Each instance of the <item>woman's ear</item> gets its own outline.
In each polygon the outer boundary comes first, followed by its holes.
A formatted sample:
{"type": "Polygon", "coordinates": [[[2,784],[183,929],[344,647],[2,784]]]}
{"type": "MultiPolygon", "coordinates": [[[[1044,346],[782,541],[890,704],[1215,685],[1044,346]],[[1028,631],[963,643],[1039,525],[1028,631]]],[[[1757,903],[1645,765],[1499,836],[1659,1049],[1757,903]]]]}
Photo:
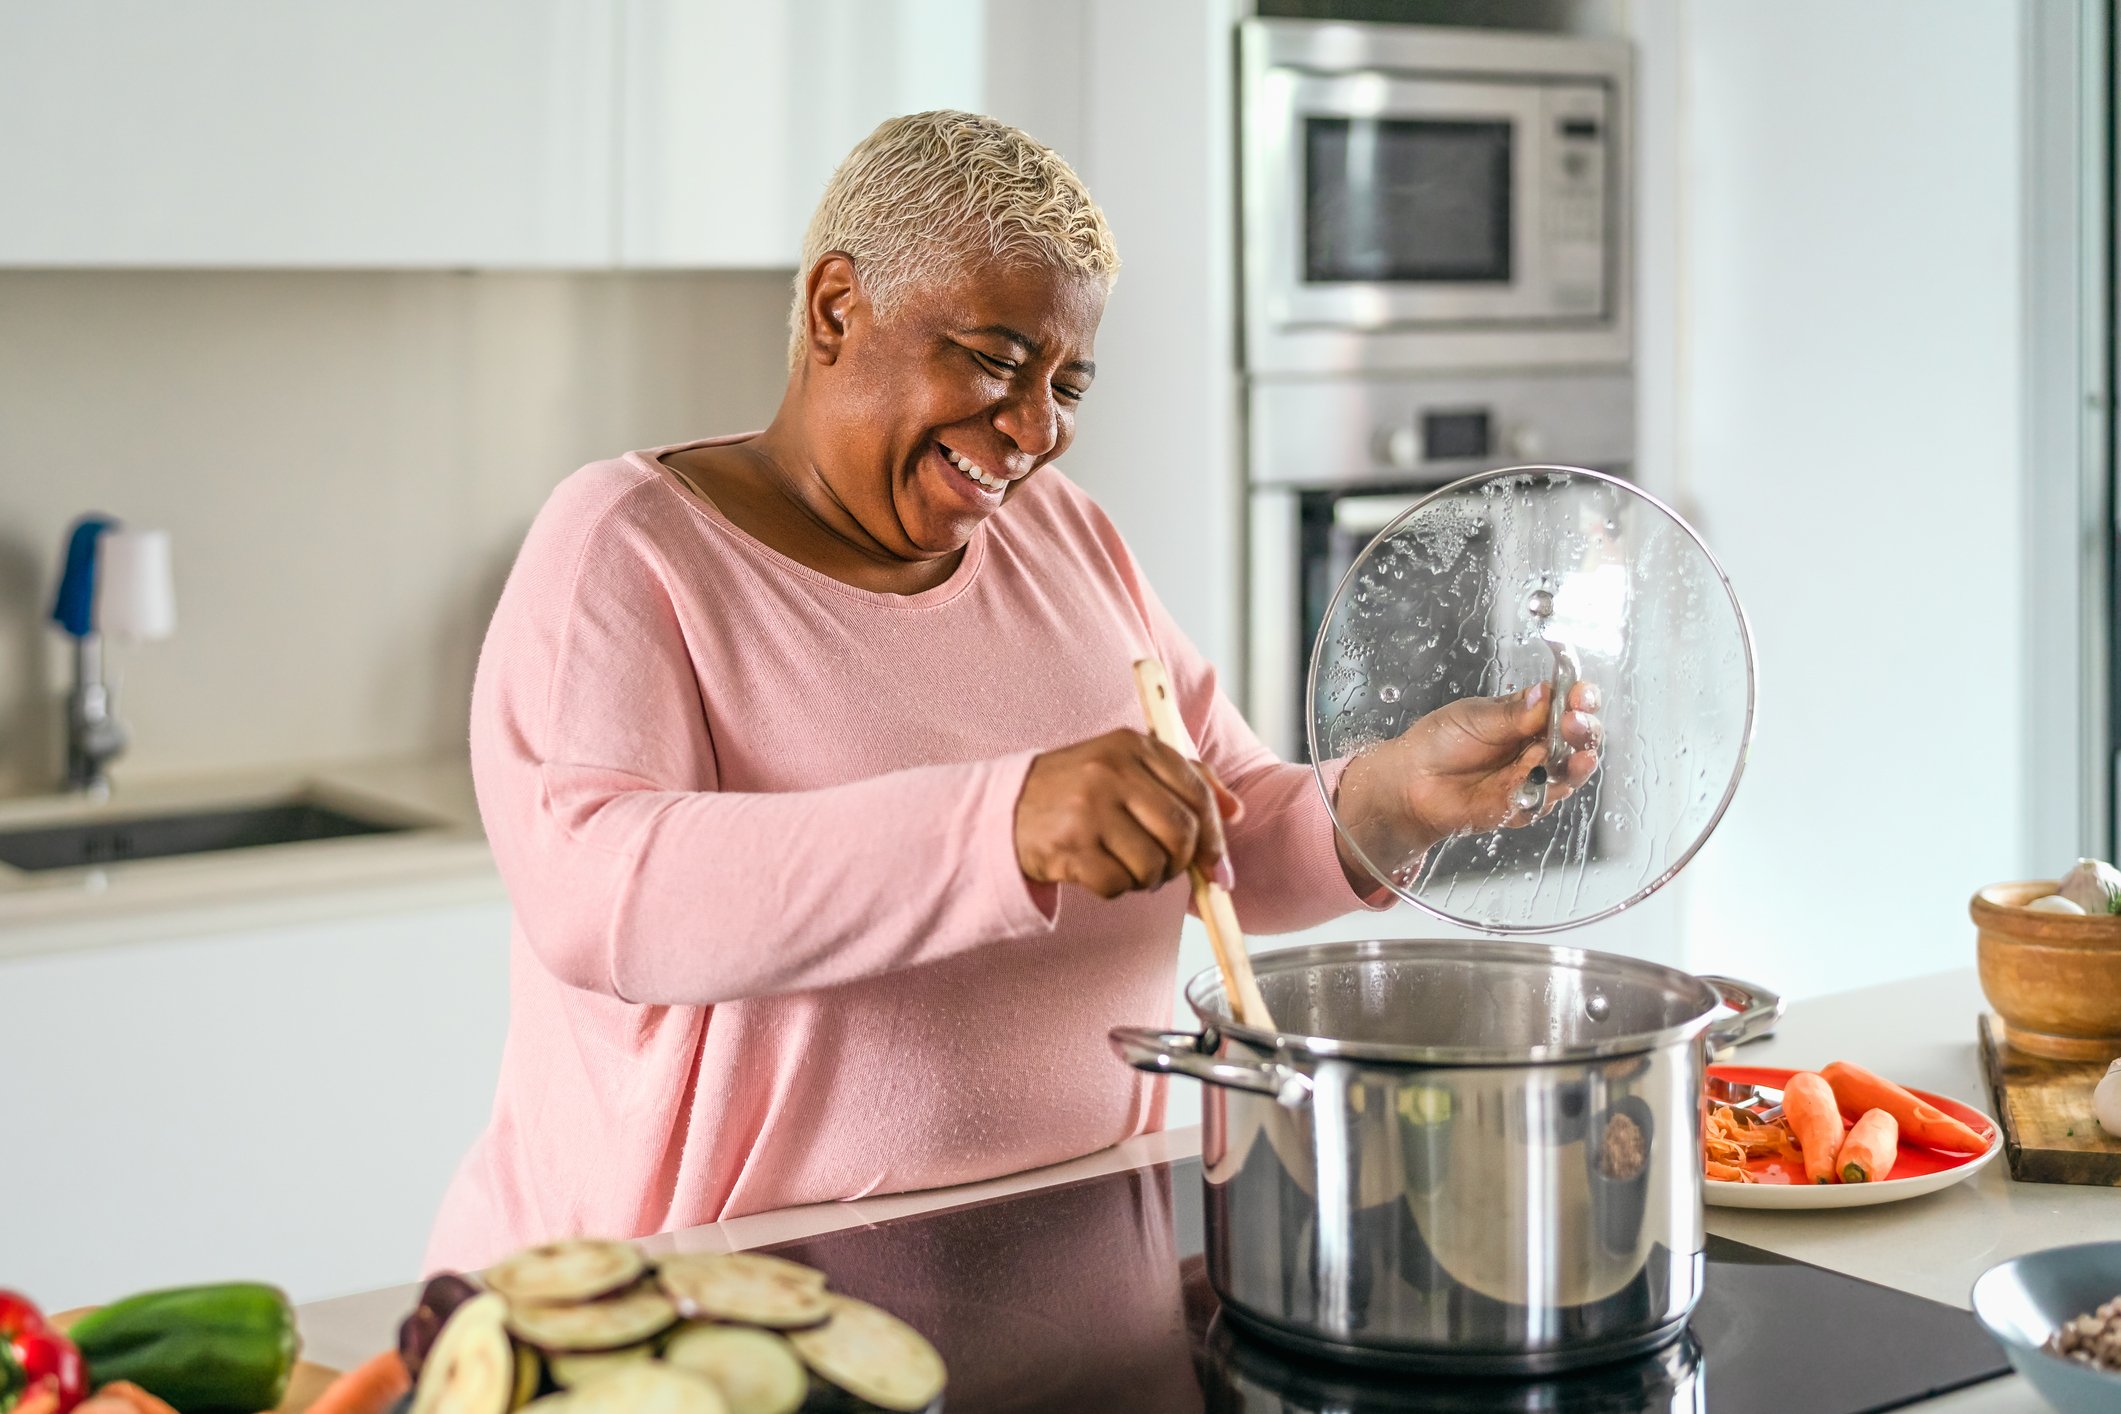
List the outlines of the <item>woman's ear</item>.
{"type": "Polygon", "coordinates": [[[805,316],[806,344],[809,358],[828,365],[837,361],[845,344],[854,307],[863,297],[851,257],[841,252],[828,252],[814,263],[806,280],[805,316]]]}

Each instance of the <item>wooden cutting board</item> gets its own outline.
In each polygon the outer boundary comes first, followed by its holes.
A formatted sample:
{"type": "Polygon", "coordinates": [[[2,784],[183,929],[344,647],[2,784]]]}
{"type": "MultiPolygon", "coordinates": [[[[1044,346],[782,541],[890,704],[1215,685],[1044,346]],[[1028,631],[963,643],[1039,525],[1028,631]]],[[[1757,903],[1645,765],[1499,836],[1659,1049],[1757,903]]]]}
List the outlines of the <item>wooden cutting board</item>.
{"type": "Polygon", "coordinates": [[[2092,1113],[2092,1093],[2107,1068],[2107,1061],[2061,1061],[2030,1056],[2007,1045],[2000,1016],[1988,1012],[1980,1022],[1980,1043],[1983,1066],[1997,1118],[2002,1126],[2009,1172],[2018,1181],[2121,1187],[2121,1140],[2105,1133],[2092,1113]]]}

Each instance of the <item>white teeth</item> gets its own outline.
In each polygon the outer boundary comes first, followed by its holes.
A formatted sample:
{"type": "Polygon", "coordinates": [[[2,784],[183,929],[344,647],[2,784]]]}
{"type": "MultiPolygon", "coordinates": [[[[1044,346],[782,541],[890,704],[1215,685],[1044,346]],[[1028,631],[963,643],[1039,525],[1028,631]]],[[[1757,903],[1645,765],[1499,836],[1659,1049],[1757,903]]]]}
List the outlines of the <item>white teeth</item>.
{"type": "Polygon", "coordinates": [[[986,489],[993,491],[1000,491],[1006,488],[1008,483],[1005,479],[992,476],[981,469],[977,464],[948,448],[944,448],[946,458],[965,475],[986,489]]]}

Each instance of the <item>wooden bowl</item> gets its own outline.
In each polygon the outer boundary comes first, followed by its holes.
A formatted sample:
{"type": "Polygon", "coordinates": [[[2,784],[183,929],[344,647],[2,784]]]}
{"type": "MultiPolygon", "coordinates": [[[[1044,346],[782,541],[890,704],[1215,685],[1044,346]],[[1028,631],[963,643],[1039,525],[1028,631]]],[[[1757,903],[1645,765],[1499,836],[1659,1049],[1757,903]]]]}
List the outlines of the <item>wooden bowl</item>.
{"type": "Polygon", "coordinates": [[[1978,931],[1978,967],[1983,992],[2003,1021],[2006,1038],[2013,1047],[2030,1055],[2067,1060],[2111,1060],[2121,1055],[2121,916],[2063,914],[2029,910],[2022,905],[2056,891],[2053,880],[1993,884],[1975,893],[1968,908],[1978,931]]]}

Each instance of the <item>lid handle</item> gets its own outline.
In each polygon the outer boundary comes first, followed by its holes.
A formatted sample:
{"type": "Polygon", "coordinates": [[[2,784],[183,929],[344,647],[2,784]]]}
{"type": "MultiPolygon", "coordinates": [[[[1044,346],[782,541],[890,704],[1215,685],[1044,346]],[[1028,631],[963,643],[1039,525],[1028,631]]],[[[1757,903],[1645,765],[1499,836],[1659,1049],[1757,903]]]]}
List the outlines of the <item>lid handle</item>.
{"type": "Polygon", "coordinates": [[[1554,610],[1554,593],[1543,588],[1530,594],[1525,613],[1536,622],[1538,633],[1553,655],[1554,664],[1549,686],[1549,732],[1545,762],[1534,766],[1520,787],[1515,802],[1519,809],[1535,816],[1545,809],[1548,787],[1558,768],[1572,750],[1563,737],[1562,724],[1570,694],[1581,675],[1580,660],[1571,646],[1549,635],[1548,626],[1554,610]]]}

